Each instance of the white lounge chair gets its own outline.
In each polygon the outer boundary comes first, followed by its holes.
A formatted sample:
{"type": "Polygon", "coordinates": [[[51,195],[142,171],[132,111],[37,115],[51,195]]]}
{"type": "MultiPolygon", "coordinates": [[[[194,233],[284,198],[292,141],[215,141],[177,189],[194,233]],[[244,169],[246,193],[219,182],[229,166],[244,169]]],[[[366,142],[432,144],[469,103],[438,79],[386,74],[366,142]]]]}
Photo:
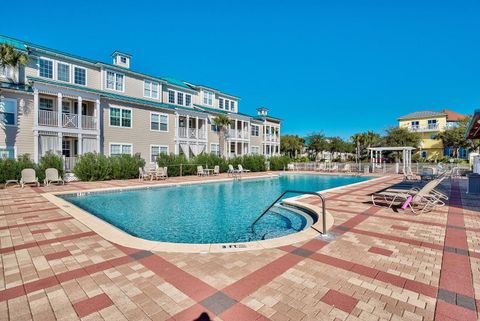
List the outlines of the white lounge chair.
{"type": "Polygon", "coordinates": [[[228,176],[233,176],[241,172],[237,171],[239,170],[234,169],[233,165],[229,164],[228,167],[228,173],[227,171],[228,176]]]}
{"type": "Polygon", "coordinates": [[[214,166],[213,175],[219,175],[220,173],[220,166],[218,165],[216,165],[214,166]]]}
{"type": "Polygon", "coordinates": [[[347,163],[348,164],[345,164],[342,170],[342,172],[349,173],[351,172],[351,165],[347,163]]]}
{"type": "Polygon", "coordinates": [[[154,176],[156,180],[157,179],[166,179],[167,177],[167,173],[166,175],[165,168],[163,167],[158,167],[156,171],[154,176]]]}
{"type": "Polygon", "coordinates": [[[250,172],[250,170],[246,169],[245,170],[241,164],[238,164],[238,172],[242,173],[246,173],[250,172]]]}
{"type": "Polygon", "coordinates": [[[60,177],[58,170],[55,168],[47,168],[45,171],[45,175],[44,184],[45,186],[49,186],[52,183],[60,183],[63,185],[65,184],[64,180],[60,177]]]}
{"type": "Polygon", "coordinates": [[[37,177],[36,176],[35,170],[31,168],[26,168],[21,171],[21,177],[20,182],[22,189],[25,185],[26,184],[36,184],[38,188],[40,185],[40,184],[37,177]]]}
{"type": "Polygon", "coordinates": [[[204,171],[203,166],[197,166],[197,176],[206,176],[207,174],[205,170],[204,171]]]}
{"type": "Polygon", "coordinates": [[[139,167],[139,180],[151,179],[153,177],[145,171],[144,168],[139,167]]]}

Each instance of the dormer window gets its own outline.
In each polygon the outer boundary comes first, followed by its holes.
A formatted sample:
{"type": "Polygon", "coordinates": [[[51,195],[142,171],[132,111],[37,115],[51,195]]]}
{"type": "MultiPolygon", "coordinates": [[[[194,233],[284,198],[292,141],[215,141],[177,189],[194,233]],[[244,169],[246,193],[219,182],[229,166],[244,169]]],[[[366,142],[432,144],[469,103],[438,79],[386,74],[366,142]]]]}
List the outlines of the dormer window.
{"type": "Polygon", "coordinates": [[[127,57],[123,56],[120,56],[120,60],[122,64],[126,64],[127,62],[127,57]]]}
{"type": "Polygon", "coordinates": [[[209,91],[203,91],[203,101],[204,105],[210,105],[210,107],[213,103],[213,92],[209,91]]]}
{"type": "Polygon", "coordinates": [[[105,82],[105,86],[107,89],[124,92],[124,76],[125,75],[108,70],[106,72],[105,82]]]}

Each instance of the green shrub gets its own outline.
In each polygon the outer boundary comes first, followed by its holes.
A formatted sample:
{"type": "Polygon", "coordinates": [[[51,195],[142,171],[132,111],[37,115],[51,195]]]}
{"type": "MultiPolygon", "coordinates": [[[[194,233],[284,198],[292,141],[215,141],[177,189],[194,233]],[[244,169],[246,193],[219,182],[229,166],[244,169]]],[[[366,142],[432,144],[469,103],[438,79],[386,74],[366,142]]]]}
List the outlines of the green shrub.
{"type": "Polygon", "coordinates": [[[110,178],[115,179],[129,179],[138,177],[138,169],[145,167],[145,160],[141,159],[140,154],[135,154],[134,156],[127,154],[120,154],[122,155],[114,156],[109,158],[111,173],[110,178]]]}
{"type": "MultiPolygon", "coordinates": [[[[184,155],[164,154],[160,154],[157,158],[157,163],[159,167],[168,167],[167,173],[169,177],[180,176],[180,164],[188,164],[189,162],[184,155]]],[[[193,166],[187,165],[186,166],[182,165],[182,175],[189,175],[193,174],[193,166]]]]}
{"type": "Polygon", "coordinates": [[[266,170],[265,157],[260,155],[245,155],[247,156],[239,157],[235,158],[235,161],[236,165],[241,164],[245,170],[246,169],[247,169],[253,172],[259,172],[264,171],[266,170]]]}
{"type": "Polygon", "coordinates": [[[45,170],[48,168],[54,168],[58,170],[60,177],[63,177],[64,173],[63,157],[62,159],[62,157],[51,152],[47,152],[44,156],[42,156],[40,160],[38,165],[37,176],[42,183],[45,177],[45,170]]]}
{"type": "Polygon", "coordinates": [[[283,170],[287,168],[287,164],[288,164],[294,161],[287,156],[273,156],[268,159],[268,160],[270,163],[270,170],[283,170]]]}
{"type": "Polygon", "coordinates": [[[191,160],[191,164],[196,164],[195,169],[196,171],[196,166],[201,165],[205,168],[206,166],[213,169],[216,165],[220,166],[220,171],[225,173],[228,169],[228,165],[227,161],[223,158],[217,155],[208,153],[202,153],[191,160]]]}
{"type": "MultiPolygon", "coordinates": [[[[4,183],[8,180],[14,179],[19,180],[21,177],[21,171],[26,168],[32,168],[37,170],[37,166],[33,162],[28,154],[23,154],[25,155],[21,155],[16,159],[12,159],[8,158],[4,159],[0,159],[0,183],[4,183]]],[[[38,176],[38,170],[37,173],[38,176]]]]}
{"type": "Polygon", "coordinates": [[[99,181],[109,179],[111,174],[111,168],[109,160],[107,157],[101,154],[93,153],[85,153],[87,154],[80,155],[78,159],[75,167],[73,171],[77,178],[83,181],[99,181]]]}

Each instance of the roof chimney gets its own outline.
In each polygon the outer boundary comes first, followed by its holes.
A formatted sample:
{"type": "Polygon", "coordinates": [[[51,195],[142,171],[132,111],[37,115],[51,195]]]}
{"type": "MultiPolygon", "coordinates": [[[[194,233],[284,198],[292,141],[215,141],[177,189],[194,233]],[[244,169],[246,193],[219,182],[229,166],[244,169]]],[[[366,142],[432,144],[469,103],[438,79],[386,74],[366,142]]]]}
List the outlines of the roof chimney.
{"type": "Polygon", "coordinates": [[[111,55],[113,59],[113,64],[120,67],[126,68],[130,68],[130,61],[132,56],[129,54],[118,51],[114,51],[111,55]]]}

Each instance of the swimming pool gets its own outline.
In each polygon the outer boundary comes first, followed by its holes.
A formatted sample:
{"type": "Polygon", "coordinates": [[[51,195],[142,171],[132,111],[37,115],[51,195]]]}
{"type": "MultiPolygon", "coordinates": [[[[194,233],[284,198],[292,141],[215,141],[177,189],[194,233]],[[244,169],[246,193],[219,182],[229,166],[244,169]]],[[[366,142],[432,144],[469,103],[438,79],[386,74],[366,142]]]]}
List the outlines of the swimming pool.
{"type": "Polygon", "coordinates": [[[104,192],[83,193],[59,195],[65,200],[130,234],[144,239],[164,242],[205,244],[214,243],[230,243],[269,239],[301,231],[312,221],[311,217],[297,211],[281,207],[276,207],[259,221],[252,232],[251,225],[267,206],[286,189],[309,191],[318,191],[368,180],[370,177],[296,174],[288,174],[269,178],[164,187],[157,187],[104,192]]]}

